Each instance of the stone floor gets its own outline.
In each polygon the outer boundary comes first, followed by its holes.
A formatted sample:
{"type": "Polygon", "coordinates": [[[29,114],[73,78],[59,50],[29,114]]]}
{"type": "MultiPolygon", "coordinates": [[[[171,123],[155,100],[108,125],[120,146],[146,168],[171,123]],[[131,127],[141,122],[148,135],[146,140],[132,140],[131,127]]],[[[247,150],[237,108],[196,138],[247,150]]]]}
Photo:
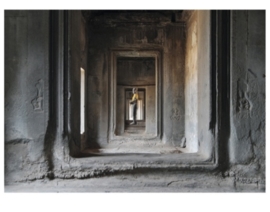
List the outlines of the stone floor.
{"type": "Polygon", "coordinates": [[[44,211],[62,211],[69,212],[90,210],[97,211],[135,211],[140,211],[143,207],[143,211],[158,211],[162,212],[167,211],[187,211],[191,212],[204,211],[210,212],[225,211],[243,211],[247,212],[262,211],[267,211],[269,198],[265,192],[265,186],[257,183],[244,184],[236,181],[231,177],[224,178],[219,176],[205,175],[188,175],[179,173],[177,176],[160,176],[144,174],[144,176],[132,175],[107,176],[96,178],[80,179],[57,179],[51,180],[45,179],[26,182],[7,184],[4,188],[5,195],[1,204],[1,208],[5,207],[5,211],[25,211],[29,212],[44,211]],[[241,193],[235,197],[237,192],[241,193]],[[250,194],[242,194],[247,192],[250,194]],[[261,193],[258,197],[258,192],[261,193]]]}
{"type": "Polygon", "coordinates": [[[165,192],[223,192],[265,192],[265,185],[254,183],[244,184],[240,182],[236,182],[234,178],[229,177],[225,178],[214,176],[181,176],[179,178],[173,177],[137,176],[128,176],[124,175],[122,176],[116,176],[82,179],[58,179],[50,180],[46,179],[17,183],[11,183],[5,186],[5,192],[57,192],[100,192],[104,193],[109,192],[146,192],[148,193],[165,192]]]}

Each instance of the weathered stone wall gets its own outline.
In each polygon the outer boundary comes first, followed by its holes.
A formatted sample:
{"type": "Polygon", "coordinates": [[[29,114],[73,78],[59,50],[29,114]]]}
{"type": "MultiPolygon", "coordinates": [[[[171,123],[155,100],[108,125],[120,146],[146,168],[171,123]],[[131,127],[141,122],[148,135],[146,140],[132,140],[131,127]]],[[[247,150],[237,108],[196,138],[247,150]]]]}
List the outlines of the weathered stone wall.
{"type": "Polygon", "coordinates": [[[142,86],[155,85],[155,74],[156,76],[155,69],[155,59],[153,58],[133,58],[135,59],[129,58],[130,59],[125,58],[127,59],[118,59],[117,62],[117,85],[136,86],[142,86]]]}
{"type": "Polygon", "coordinates": [[[186,148],[193,152],[198,151],[198,86],[197,88],[198,82],[198,64],[197,60],[198,56],[198,11],[193,11],[187,23],[186,34],[186,44],[185,67],[185,122],[185,126],[186,148]]]}
{"type": "MultiPolygon", "coordinates": [[[[63,77],[64,61],[63,12],[61,13],[46,11],[6,11],[5,14],[5,171],[5,176],[7,181],[17,181],[29,179],[43,178],[52,174],[54,169],[65,165],[63,155],[68,156],[70,151],[67,149],[68,141],[63,129],[64,113],[63,103],[64,97],[64,93],[55,95],[58,92],[63,92],[63,77]],[[51,22],[53,17],[54,23],[51,22]]],[[[79,92],[80,66],[87,70],[86,57],[86,33],[85,23],[80,11],[73,11],[68,18],[70,23],[69,46],[68,52],[70,61],[69,66],[64,67],[70,69],[70,78],[74,79],[70,85],[68,97],[71,113],[68,119],[72,119],[70,128],[72,133],[67,136],[73,145],[76,141],[79,149],[81,141],[80,131],[80,110],[79,105],[80,96],[75,93],[79,92]]]]}
{"type": "Polygon", "coordinates": [[[185,100],[184,91],[184,78],[185,70],[184,72],[185,62],[185,37],[184,28],[179,27],[175,26],[171,26],[166,28],[165,40],[164,44],[163,67],[163,91],[162,106],[163,115],[162,113],[163,123],[163,140],[165,143],[172,144],[178,146],[181,144],[181,141],[184,136],[185,132],[184,118],[185,116],[185,108],[184,104],[185,100]]]}
{"type": "Polygon", "coordinates": [[[48,99],[49,95],[48,91],[49,65],[49,11],[5,11],[5,174],[6,180],[16,180],[25,179],[30,177],[37,178],[42,177],[46,174],[48,162],[45,155],[45,135],[47,131],[48,123],[48,99]]]}
{"type": "Polygon", "coordinates": [[[232,23],[231,27],[232,31],[231,75],[231,135],[229,144],[230,154],[229,158],[234,170],[244,177],[254,177],[265,178],[265,11],[232,11],[232,23]]]}
{"type": "Polygon", "coordinates": [[[198,10],[198,36],[197,34],[198,41],[198,55],[197,61],[198,71],[197,75],[198,79],[197,92],[198,90],[198,119],[197,117],[198,123],[198,139],[197,144],[200,148],[199,147],[199,152],[206,155],[209,155],[213,154],[213,135],[210,128],[211,116],[213,116],[214,111],[211,107],[212,103],[211,100],[211,96],[213,93],[211,90],[212,81],[211,72],[215,70],[211,70],[211,46],[215,44],[213,44],[210,39],[211,35],[210,36],[211,30],[211,11],[202,11],[198,10]]]}
{"type": "Polygon", "coordinates": [[[191,152],[195,152],[199,151],[205,154],[211,149],[212,142],[211,141],[212,137],[209,131],[210,120],[211,116],[210,111],[211,104],[210,99],[211,92],[210,87],[210,75],[211,71],[210,66],[210,50],[211,46],[210,39],[210,11],[193,11],[189,13],[189,17],[187,21],[186,36],[186,47],[185,70],[185,127],[186,147],[191,152]]]}
{"type": "Polygon", "coordinates": [[[87,115],[86,119],[88,135],[88,146],[96,148],[107,144],[107,138],[109,118],[108,113],[110,106],[108,103],[109,84],[108,61],[109,56],[107,53],[107,48],[106,44],[111,42],[112,35],[107,33],[104,29],[95,34],[93,29],[89,28],[88,31],[89,32],[88,36],[89,42],[88,51],[88,64],[89,70],[88,70],[86,79],[88,84],[87,91],[87,115]],[[105,38],[106,42],[103,42],[105,38]]]}

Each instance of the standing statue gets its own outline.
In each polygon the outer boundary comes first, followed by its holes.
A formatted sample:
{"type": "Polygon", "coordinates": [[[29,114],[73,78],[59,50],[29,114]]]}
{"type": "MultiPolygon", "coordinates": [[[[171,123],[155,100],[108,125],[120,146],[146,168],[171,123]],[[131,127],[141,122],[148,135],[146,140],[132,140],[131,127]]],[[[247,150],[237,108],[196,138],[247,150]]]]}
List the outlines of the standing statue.
{"type": "Polygon", "coordinates": [[[133,88],[132,93],[133,91],[133,96],[131,101],[130,104],[133,104],[133,123],[132,121],[131,125],[136,125],[137,123],[136,119],[137,111],[137,104],[139,96],[138,96],[137,92],[137,88],[133,88]]]}

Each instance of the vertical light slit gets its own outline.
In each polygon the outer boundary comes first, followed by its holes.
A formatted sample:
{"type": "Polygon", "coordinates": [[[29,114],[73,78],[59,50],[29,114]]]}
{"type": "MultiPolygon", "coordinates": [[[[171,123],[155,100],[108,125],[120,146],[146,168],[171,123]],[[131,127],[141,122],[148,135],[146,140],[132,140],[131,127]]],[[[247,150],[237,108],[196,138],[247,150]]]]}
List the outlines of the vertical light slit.
{"type": "Polygon", "coordinates": [[[85,71],[82,67],[80,70],[80,76],[81,74],[80,81],[80,132],[82,135],[85,131],[85,71]]]}

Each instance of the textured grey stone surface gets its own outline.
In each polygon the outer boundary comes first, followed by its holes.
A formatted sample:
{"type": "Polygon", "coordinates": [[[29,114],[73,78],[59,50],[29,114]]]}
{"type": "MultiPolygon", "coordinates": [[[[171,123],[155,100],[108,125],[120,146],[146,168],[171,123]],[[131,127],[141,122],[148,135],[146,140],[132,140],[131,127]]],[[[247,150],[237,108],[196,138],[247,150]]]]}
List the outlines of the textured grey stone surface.
{"type": "Polygon", "coordinates": [[[224,178],[220,176],[199,174],[198,173],[188,174],[179,173],[175,175],[168,173],[167,175],[154,173],[156,174],[144,175],[132,175],[106,176],[92,179],[74,180],[75,179],[61,180],[57,179],[52,181],[44,180],[39,180],[31,182],[26,182],[22,184],[16,183],[6,186],[5,192],[216,192],[253,192],[264,192],[264,187],[262,182],[248,182],[230,177],[224,178]]]}
{"type": "MultiPolygon", "coordinates": [[[[86,11],[53,11],[36,11],[5,11],[5,192],[194,192],[265,192],[265,11],[231,11],[230,16],[231,44],[227,46],[230,51],[229,94],[222,97],[230,104],[229,112],[211,110],[213,88],[218,100],[223,88],[219,83],[215,88],[210,82],[209,70],[211,66],[210,55],[210,20],[212,11],[181,11],[173,18],[171,12],[155,13],[123,14],[86,11]],[[162,140],[137,141],[131,139],[115,148],[126,148],[125,143],[136,149],[132,154],[126,153],[100,154],[96,152],[89,156],[82,151],[86,147],[97,149],[108,146],[110,117],[111,71],[111,51],[117,49],[133,49],[137,55],[137,49],[161,51],[161,70],[160,83],[162,88],[160,109],[162,136],[162,140]],[[81,140],[80,129],[80,67],[86,70],[87,103],[85,140],[81,140]],[[214,130],[218,132],[224,130],[210,127],[212,113],[217,113],[217,119],[226,115],[230,123],[225,128],[227,137],[212,138],[214,130]],[[140,153],[143,147],[152,149],[152,153],[140,153]],[[200,152],[190,153],[188,149],[198,148],[200,152]],[[186,141],[186,148],[179,148],[183,141],[186,141]],[[187,25],[180,21],[181,14],[186,21],[187,25]],[[194,143],[189,142],[194,135],[194,143]],[[140,151],[135,152],[138,145],[140,151]]],[[[155,101],[149,96],[147,101],[155,101]]]]}
{"type": "Polygon", "coordinates": [[[232,14],[232,51],[231,92],[231,126],[230,149],[230,160],[232,164],[241,165],[239,170],[244,176],[249,175],[265,175],[265,11],[234,11],[232,14]]]}

